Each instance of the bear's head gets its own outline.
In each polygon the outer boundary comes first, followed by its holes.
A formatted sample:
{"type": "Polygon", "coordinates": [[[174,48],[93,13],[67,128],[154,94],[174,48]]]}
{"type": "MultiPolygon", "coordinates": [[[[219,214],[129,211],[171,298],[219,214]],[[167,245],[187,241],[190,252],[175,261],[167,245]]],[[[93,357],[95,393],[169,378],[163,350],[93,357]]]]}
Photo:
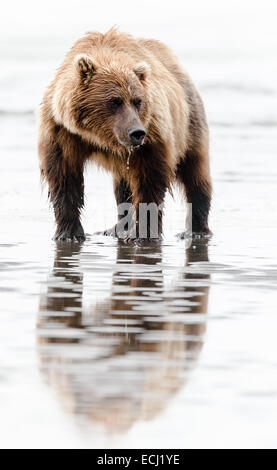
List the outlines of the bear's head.
{"type": "Polygon", "coordinates": [[[141,62],[132,64],[124,59],[100,57],[94,60],[86,54],[80,54],[75,57],[75,68],[78,84],[72,97],[72,101],[74,125],[82,136],[102,148],[118,152],[128,150],[142,145],[147,137],[147,129],[149,121],[149,99],[147,85],[147,78],[150,68],[147,63],[141,62]]]}

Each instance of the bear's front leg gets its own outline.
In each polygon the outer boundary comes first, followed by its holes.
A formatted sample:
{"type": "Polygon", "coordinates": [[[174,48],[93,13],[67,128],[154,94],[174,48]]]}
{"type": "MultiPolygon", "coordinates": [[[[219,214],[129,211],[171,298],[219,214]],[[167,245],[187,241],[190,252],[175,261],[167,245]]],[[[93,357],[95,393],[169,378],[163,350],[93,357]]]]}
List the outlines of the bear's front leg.
{"type": "Polygon", "coordinates": [[[127,242],[133,240],[141,242],[145,240],[150,241],[161,240],[163,228],[162,226],[163,208],[163,204],[166,192],[170,185],[173,173],[170,167],[165,144],[155,144],[157,145],[144,144],[133,158],[133,167],[130,166],[130,184],[134,209],[136,226],[127,237],[127,242]]]}
{"type": "MultiPolygon", "coordinates": [[[[81,157],[77,160],[72,153],[71,158],[65,158],[62,147],[57,141],[44,147],[44,155],[42,169],[42,177],[47,180],[49,188],[49,194],[50,200],[53,206],[57,226],[54,238],[57,241],[85,241],[85,234],[80,221],[80,213],[84,203],[84,192],[83,163],[81,157]]],[[[71,149],[75,149],[72,145],[71,149]]]]}
{"type": "Polygon", "coordinates": [[[85,241],[85,234],[80,221],[80,212],[84,204],[84,189],[83,172],[81,171],[73,172],[67,164],[65,174],[60,174],[60,178],[63,178],[62,185],[55,185],[50,188],[50,197],[53,205],[57,227],[54,239],[57,241],[85,241]]]}
{"type": "Polygon", "coordinates": [[[83,175],[81,172],[78,174],[70,172],[68,167],[67,171],[63,178],[62,186],[55,186],[50,189],[50,197],[53,205],[57,227],[54,239],[57,241],[85,241],[85,234],[80,221],[80,210],[82,209],[84,202],[84,188],[83,175]]]}

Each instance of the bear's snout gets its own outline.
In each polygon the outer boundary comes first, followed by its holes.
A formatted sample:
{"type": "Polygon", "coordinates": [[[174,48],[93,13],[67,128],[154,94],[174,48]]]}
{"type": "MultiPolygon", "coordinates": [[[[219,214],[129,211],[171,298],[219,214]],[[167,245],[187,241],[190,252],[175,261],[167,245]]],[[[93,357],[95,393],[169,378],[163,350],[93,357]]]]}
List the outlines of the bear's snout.
{"type": "Polygon", "coordinates": [[[140,146],[143,142],[144,139],[146,135],[146,131],[145,130],[142,126],[138,127],[139,126],[134,126],[129,129],[128,128],[128,133],[132,146],[137,147],[135,146],[140,146]]]}

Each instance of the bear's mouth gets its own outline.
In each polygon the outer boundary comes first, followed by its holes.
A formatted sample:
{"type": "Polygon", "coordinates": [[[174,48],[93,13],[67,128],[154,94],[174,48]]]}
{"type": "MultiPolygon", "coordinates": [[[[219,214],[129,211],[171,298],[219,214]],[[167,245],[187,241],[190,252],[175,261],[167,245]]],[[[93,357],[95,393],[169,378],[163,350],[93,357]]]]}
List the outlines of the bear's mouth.
{"type": "Polygon", "coordinates": [[[145,142],[145,137],[142,142],[138,145],[131,145],[131,149],[138,149],[142,146],[143,146],[145,142]]]}
{"type": "Polygon", "coordinates": [[[125,142],[119,139],[118,140],[119,144],[125,147],[129,151],[134,152],[132,151],[137,150],[143,146],[146,142],[146,137],[145,137],[140,144],[135,145],[130,143],[131,142],[125,142]]]}

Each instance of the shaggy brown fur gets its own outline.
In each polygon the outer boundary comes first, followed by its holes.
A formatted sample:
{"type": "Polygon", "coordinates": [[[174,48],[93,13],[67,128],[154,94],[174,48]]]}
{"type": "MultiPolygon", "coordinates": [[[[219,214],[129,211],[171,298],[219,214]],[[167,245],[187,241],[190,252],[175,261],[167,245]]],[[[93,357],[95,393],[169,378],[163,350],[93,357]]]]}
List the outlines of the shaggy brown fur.
{"type": "MultiPolygon", "coordinates": [[[[156,203],[158,207],[163,201],[166,192],[175,180],[182,185],[188,201],[192,203],[193,230],[200,234],[209,234],[208,215],[210,206],[211,188],[209,165],[209,145],[208,130],[202,101],[190,78],[182,68],[177,59],[166,46],[155,40],[137,39],[113,29],[104,34],[93,32],[78,40],[66,56],[53,81],[46,91],[40,110],[39,139],[39,153],[42,176],[48,182],[50,197],[54,208],[57,225],[56,239],[84,239],[85,235],[80,222],[80,212],[83,206],[84,195],[83,171],[85,162],[90,159],[113,174],[116,202],[132,202],[138,215],[139,203],[156,203]],[[145,130],[146,136],[139,146],[134,146],[131,140],[130,129],[145,130]],[[130,157],[129,169],[126,163],[130,157]]],[[[162,234],[162,209],[158,209],[159,233],[162,234]]]]}

